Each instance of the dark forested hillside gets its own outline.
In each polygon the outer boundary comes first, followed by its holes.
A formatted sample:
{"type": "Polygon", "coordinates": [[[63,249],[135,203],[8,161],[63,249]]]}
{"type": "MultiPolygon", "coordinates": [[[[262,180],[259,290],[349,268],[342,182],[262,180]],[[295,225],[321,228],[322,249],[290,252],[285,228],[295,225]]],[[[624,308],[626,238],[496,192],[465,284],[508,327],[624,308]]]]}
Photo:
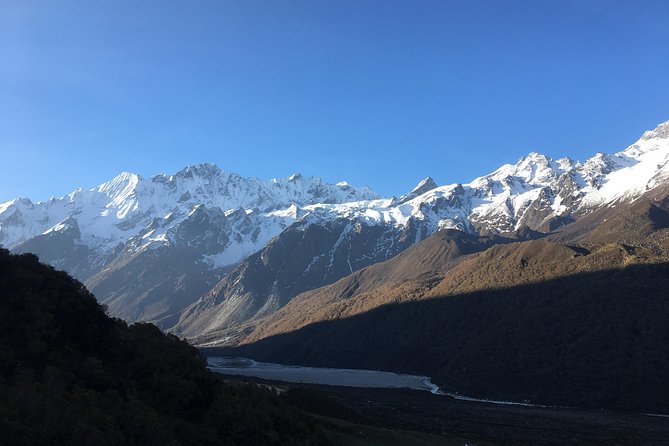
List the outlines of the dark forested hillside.
{"type": "Polygon", "coordinates": [[[142,444],[227,444],[306,445],[327,443],[306,419],[286,406],[269,391],[251,386],[228,386],[209,372],[197,350],[175,337],[161,333],[155,326],[148,324],[127,325],[120,320],[110,318],[83,285],[66,274],[40,264],[34,255],[12,255],[0,249],[0,421],[1,443],[5,445],[70,444],[91,445],[142,444]]]}

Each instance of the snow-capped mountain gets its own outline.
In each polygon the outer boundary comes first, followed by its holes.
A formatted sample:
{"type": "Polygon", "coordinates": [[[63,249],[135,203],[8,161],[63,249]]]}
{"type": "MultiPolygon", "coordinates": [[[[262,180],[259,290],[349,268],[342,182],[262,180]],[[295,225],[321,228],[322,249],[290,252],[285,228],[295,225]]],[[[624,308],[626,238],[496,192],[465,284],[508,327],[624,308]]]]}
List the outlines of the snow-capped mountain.
{"type": "Polygon", "coordinates": [[[27,199],[16,199],[0,205],[0,244],[18,252],[36,252],[42,260],[71,273],[87,284],[114,314],[131,320],[144,319],[159,321],[175,316],[183,305],[190,303],[221,278],[225,270],[263,247],[270,240],[301,217],[299,207],[320,202],[334,203],[379,197],[367,188],[354,188],[346,183],[328,184],[317,178],[308,178],[295,174],[286,179],[260,180],[225,172],[210,163],[188,167],[173,175],[160,175],[146,179],[126,172],[91,190],[77,190],[61,198],[34,203],[27,199]]]}
{"type": "Polygon", "coordinates": [[[284,305],[299,293],[328,284],[369,265],[389,259],[441,229],[456,229],[478,235],[492,235],[519,238],[535,237],[553,230],[603,206],[613,206],[620,201],[630,201],[657,187],[669,183],[669,121],[644,134],[635,144],[614,155],[599,153],[582,163],[565,158],[555,160],[537,153],[531,153],[514,164],[508,164],[467,184],[455,184],[438,187],[429,176],[404,197],[343,203],[309,205],[298,210],[303,216],[258,253],[248,258],[210,292],[186,309],[175,329],[177,333],[197,338],[198,342],[211,344],[236,341],[235,333],[262,319],[284,305]]]}
{"type": "Polygon", "coordinates": [[[534,151],[514,164],[508,164],[487,175],[475,179],[467,184],[454,184],[436,187],[430,178],[426,178],[409,194],[401,198],[338,204],[318,204],[303,208],[306,218],[331,220],[337,218],[355,219],[363,224],[405,226],[410,220],[419,225],[422,232],[419,239],[441,228],[451,228],[473,233],[511,234],[525,227],[542,232],[546,232],[595,208],[622,200],[635,198],[652,189],[667,182],[669,178],[669,122],[665,122],[652,131],[646,132],[636,143],[613,155],[599,153],[582,163],[566,158],[555,160],[534,151]]]}
{"type": "Polygon", "coordinates": [[[623,151],[611,155],[599,153],[581,163],[565,158],[555,160],[535,152],[466,184],[436,185],[429,176],[403,197],[381,198],[367,188],[354,188],[345,183],[332,185],[296,174],[286,179],[265,181],[240,177],[208,164],[189,167],[172,176],[161,175],[148,179],[125,173],[91,191],[78,190],[65,197],[35,204],[23,198],[0,204],[0,243],[15,250],[37,252],[43,260],[65,269],[84,281],[113,314],[132,320],[152,320],[185,336],[226,336],[273,313],[298,293],[329,284],[361,268],[390,258],[440,229],[458,229],[472,234],[525,238],[547,233],[603,207],[630,201],[669,183],[669,122],[664,122],[623,151]]]}
{"type": "MultiPolygon", "coordinates": [[[[75,222],[81,232],[81,242],[89,248],[106,252],[151,227],[150,231],[142,234],[146,243],[167,241],[168,229],[185,220],[198,207],[221,210],[234,220],[246,220],[238,211],[242,210],[250,219],[265,218],[276,224],[285,220],[291,222],[297,218],[295,205],[300,206],[317,203],[338,203],[379,197],[367,188],[354,188],[344,182],[333,185],[327,184],[318,178],[305,178],[297,173],[286,179],[275,179],[264,181],[254,178],[245,178],[233,173],[224,172],[211,163],[187,167],[174,175],[158,175],[148,179],[129,173],[122,173],[113,179],[91,190],[77,190],[64,197],[35,203],[27,199],[16,199],[0,205],[0,243],[11,248],[36,236],[65,230],[75,222]]],[[[234,263],[244,256],[244,249],[237,255],[231,254],[230,263],[234,263]]],[[[278,228],[267,228],[268,232],[275,236],[278,228]]]]}

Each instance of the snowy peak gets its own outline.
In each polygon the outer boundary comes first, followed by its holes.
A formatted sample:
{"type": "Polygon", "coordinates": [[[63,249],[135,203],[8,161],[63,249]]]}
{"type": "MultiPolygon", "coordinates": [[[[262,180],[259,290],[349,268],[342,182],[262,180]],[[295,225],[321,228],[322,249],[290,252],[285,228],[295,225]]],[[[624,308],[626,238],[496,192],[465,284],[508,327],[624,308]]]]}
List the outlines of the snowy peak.
{"type": "Polygon", "coordinates": [[[567,157],[563,157],[556,161],[557,164],[562,171],[570,171],[574,169],[576,165],[576,164],[571,158],[567,157]]]}
{"type": "Polygon", "coordinates": [[[508,164],[503,166],[491,174],[484,177],[482,177],[505,183],[512,182],[514,178],[530,185],[541,185],[546,184],[552,181],[564,171],[562,167],[563,163],[559,163],[554,161],[545,155],[535,152],[531,152],[526,156],[522,157],[517,163],[512,165],[508,164]]]}
{"type": "Polygon", "coordinates": [[[614,155],[598,153],[581,164],[565,157],[557,160],[533,151],[514,164],[506,164],[490,174],[477,178],[468,184],[457,184],[435,187],[427,181],[413,190],[420,192],[423,185],[428,190],[416,196],[413,192],[397,200],[383,200],[328,206],[318,205],[310,206],[308,210],[324,219],[344,218],[353,219],[369,225],[393,225],[397,227],[412,225],[420,229],[420,237],[428,235],[438,229],[453,228],[481,234],[512,234],[524,227],[543,232],[548,232],[598,207],[624,199],[633,199],[656,187],[669,182],[669,140],[666,136],[669,124],[665,123],[625,150],[614,155]]]}
{"type": "Polygon", "coordinates": [[[200,164],[190,165],[177,172],[174,176],[182,178],[203,177],[211,177],[220,175],[222,171],[217,165],[210,163],[202,163],[200,164]]]}
{"type": "Polygon", "coordinates": [[[408,194],[404,195],[399,199],[399,203],[403,203],[407,201],[411,200],[432,190],[438,187],[434,180],[428,176],[417,184],[408,194]]]}
{"type": "Polygon", "coordinates": [[[420,182],[418,184],[409,194],[417,196],[429,191],[437,187],[437,185],[433,179],[428,176],[420,182]]]}
{"type": "Polygon", "coordinates": [[[641,138],[641,140],[662,139],[669,139],[669,120],[658,125],[654,130],[646,131],[641,138]]]}
{"type": "Polygon", "coordinates": [[[345,182],[330,184],[317,177],[306,177],[298,173],[282,178],[266,180],[243,177],[207,163],[188,166],[173,175],[159,175],[146,179],[132,173],[125,172],[91,190],[77,190],[65,197],[36,203],[26,199],[17,199],[0,205],[0,242],[10,248],[30,238],[44,233],[72,217],[81,230],[81,242],[91,249],[109,251],[151,227],[152,222],[159,221],[162,228],[143,238],[142,243],[165,240],[170,228],[185,221],[194,209],[220,210],[212,220],[227,219],[227,224],[237,232],[228,249],[235,243],[235,255],[223,256],[229,262],[260,248],[262,244],[296,221],[315,222],[340,218],[357,220],[366,224],[400,226],[421,224],[421,238],[440,228],[456,228],[474,232],[509,233],[524,225],[536,230],[551,230],[552,220],[559,217],[563,222],[575,218],[590,209],[625,198],[634,197],[666,182],[669,177],[669,120],[645,133],[636,143],[613,155],[599,153],[581,163],[565,158],[555,160],[537,152],[531,152],[513,164],[508,164],[467,184],[438,185],[429,176],[400,199],[382,199],[367,187],[357,188],[345,182]]]}
{"type": "Polygon", "coordinates": [[[627,159],[633,163],[639,161],[647,155],[653,152],[658,152],[666,153],[669,148],[669,121],[667,121],[658,125],[654,130],[646,131],[638,141],[623,151],[616,154],[618,157],[627,159]]]}
{"type": "MultiPolygon", "coordinates": [[[[255,178],[246,178],[222,170],[214,164],[206,163],[188,166],[173,175],[162,174],[146,179],[132,173],[124,172],[91,190],[78,189],[64,197],[36,203],[23,199],[0,204],[0,243],[10,248],[30,238],[41,234],[70,217],[74,218],[81,229],[82,242],[92,249],[110,250],[138,234],[155,219],[171,218],[165,224],[180,224],[196,206],[225,211],[237,209],[256,213],[258,219],[262,220],[265,213],[289,209],[284,215],[273,215],[268,217],[271,222],[269,231],[263,238],[273,236],[285,226],[277,220],[288,222],[297,212],[293,205],[299,207],[320,203],[338,203],[378,198],[377,194],[367,188],[357,188],[344,183],[335,185],[327,183],[316,177],[307,177],[297,174],[285,179],[274,179],[266,181],[255,178]]],[[[257,249],[255,241],[252,246],[257,249]]]]}
{"type": "Polygon", "coordinates": [[[135,190],[140,181],[140,177],[133,173],[123,172],[111,180],[102,184],[96,188],[97,191],[106,195],[111,198],[115,198],[119,196],[130,196],[135,190]]]}

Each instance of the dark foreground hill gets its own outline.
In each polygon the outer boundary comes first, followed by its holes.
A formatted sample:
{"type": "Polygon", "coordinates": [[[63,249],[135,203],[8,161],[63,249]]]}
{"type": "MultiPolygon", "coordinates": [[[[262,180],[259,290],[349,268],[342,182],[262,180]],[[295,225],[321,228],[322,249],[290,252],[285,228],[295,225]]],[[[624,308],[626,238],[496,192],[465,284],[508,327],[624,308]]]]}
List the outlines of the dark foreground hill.
{"type": "Polygon", "coordinates": [[[267,390],[252,386],[231,386],[225,384],[207,370],[197,350],[175,337],[161,333],[155,326],[148,324],[128,325],[117,319],[110,318],[83,285],[66,274],[40,264],[34,255],[12,255],[0,249],[0,443],[7,445],[71,444],[86,445],[154,444],[307,445],[326,443],[307,419],[286,406],[267,390]]]}

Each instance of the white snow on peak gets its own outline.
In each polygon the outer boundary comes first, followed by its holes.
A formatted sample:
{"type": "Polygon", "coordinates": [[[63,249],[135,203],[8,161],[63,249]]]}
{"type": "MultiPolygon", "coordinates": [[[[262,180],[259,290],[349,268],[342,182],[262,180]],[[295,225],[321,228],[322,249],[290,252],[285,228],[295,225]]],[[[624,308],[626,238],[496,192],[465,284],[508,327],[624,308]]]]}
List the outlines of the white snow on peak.
{"type": "Polygon", "coordinates": [[[312,218],[325,219],[345,218],[356,219],[365,224],[405,226],[412,220],[423,223],[428,232],[443,228],[453,228],[472,231],[485,230],[496,232],[514,231],[524,224],[537,227],[553,218],[570,214],[576,215],[594,207],[609,204],[621,199],[633,198],[661,184],[667,184],[669,177],[669,121],[648,132],[637,142],[615,155],[598,153],[584,162],[576,162],[566,157],[556,160],[536,152],[531,152],[516,163],[504,165],[490,174],[475,179],[467,184],[455,184],[432,188],[417,196],[412,193],[419,190],[427,180],[422,181],[411,193],[398,200],[380,200],[326,205],[318,204],[305,207],[312,218]]]}
{"type": "Polygon", "coordinates": [[[58,232],[63,231],[72,227],[72,223],[70,219],[67,219],[60,222],[45,231],[43,234],[48,234],[54,232],[58,232]]]}
{"type": "Polygon", "coordinates": [[[655,129],[647,131],[642,135],[641,140],[664,139],[669,139],[669,120],[658,125],[655,129]]]}
{"type": "Polygon", "coordinates": [[[571,158],[567,157],[563,157],[556,161],[559,168],[563,171],[569,171],[573,169],[574,169],[575,165],[574,161],[571,158]]]}
{"type": "Polygon", "coordinates": [[[437,185],[432,178],[428,176],[422,180],[407,194],[400,197],[397,204],[402,204],[437,187],[437,185]]]}
{"type": "Polygon", "coordinates": [[[426,187],[432,187],[432,185],[436,185],[434,181],[431,177],[428,176],[419,182],[415,188],[411,190],[412,193],[421,190],[426,187]]]}
{"type": "Polygon", "coordinates": [[[600,186],[592,185],[585,189],[584,203],[592,205],[612,202],[623,199],[636,197],[662,184],[666,184],[669,177],[669,122],[665,122],[652,131],[648,131],[635,143],[624,150],[612,156],[600,154],[588,161],[593,165],[604,166],[604,170],[607,174],[602,180],[600,186]]]}
{"type": "Polygon", "coordinates": [[[35,203],[27,199],[16,199],[0,204],[0,243],[11,248],[37,235],[63,230],[66,219],[77,224],[81,237],[80,242],[99,252],[108,252],[118,245],[133,239],[137,250],[178,241],[179,226],[198,219],[213,221],[229,237],[224,247],[204,254],[203,260],[217,266],[233,264],[261,248],[288,226],[296,222],[306,225],[340,218],[355,220],[367,225],[384,225],[400,228],[415,224],[421,238],[441,228],[454,228],[474,232],[511,232],[526,224],[536,230],[553,218],[575,216],[622,199],[634,199],[652,188],[669,182],[669,122],[664,122],[627,148],[613,155],[598,153],[581,163],[565,157],[557,160],[535,152],[468,183],[437,186],[431,178],[425,178],[408,194],[400,198],[383,199],[366,187],[356,188],[345,182],[330,185],[319,178],[294,174],[286,178],[264,180],[243,177],[223,170],[212,164],[200,164],[187,167],[173,175],[159,175],[148,178],[125,172],[91,190],[77,190],[64,197],[35,203]]]}
{"type": "Polygon", "coordinates": [[[509,182],[519,180],[529,185],[544,185],[554,180],[558,176],[566,171],[563,169],[564,163],[559,163],[544,155],[534,152],[530,152],[527,156],[523,157],[515,164],[508,164],[501,167],[491,174],[475,179],[472,184],[484,182],[489,180],[503,182],[509,182]]]}
{"type": "Polygon", "coordinates": [[[90,248],[104,253],[136,236],[153,224],[158,224],[162,229],[154,229],[150,236],[144,234],[144,240],[166,242],[171,240],[163,236],[168,230],[186,220],[200,207],[208,209],[221,209],[221,217],[245,226],[238,230],[230,242],[242,255],[266,242],[298,217],[300,207],[316,203],[336,203],[378,198],[377,194],[367,188],[328,184],[318,177],[307,177],[297,174],[285,179],[262,180],[255,178],[247,178],[224,171],[212,164],[199,164],[186,167],[173,175],[161,174],[148,179],[126,171],[91,190],[78,189],[63,197],[35,203],[25,199],[16,199],[0,204],[0,244],[11,248],[37,235],[60,230],[60,223],[72,217],[81,230],[81,241],[90,248]],[[249,224],[260,227],[252,237],[243,234],[249,224]]]}

